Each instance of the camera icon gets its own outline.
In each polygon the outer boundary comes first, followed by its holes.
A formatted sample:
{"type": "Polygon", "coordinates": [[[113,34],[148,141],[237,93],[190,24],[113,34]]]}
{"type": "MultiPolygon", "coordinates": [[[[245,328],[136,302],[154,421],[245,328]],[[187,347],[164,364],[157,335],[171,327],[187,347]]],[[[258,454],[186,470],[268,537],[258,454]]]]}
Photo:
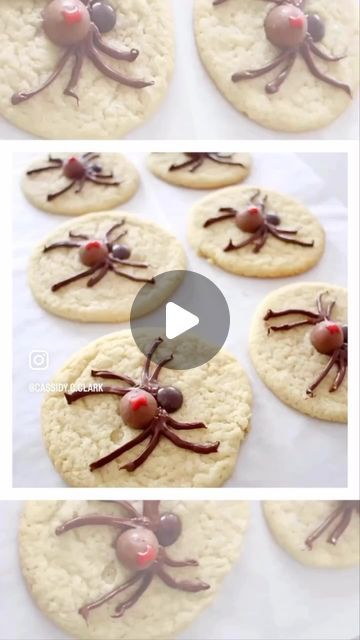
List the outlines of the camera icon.
{"type": "Polygon", "coordinates": [[[49,355],[47,351],[41,350],[34,350],[29,353],[29,366],[31,370],[44,370],[48,369],[49,365],[49,355]]]}

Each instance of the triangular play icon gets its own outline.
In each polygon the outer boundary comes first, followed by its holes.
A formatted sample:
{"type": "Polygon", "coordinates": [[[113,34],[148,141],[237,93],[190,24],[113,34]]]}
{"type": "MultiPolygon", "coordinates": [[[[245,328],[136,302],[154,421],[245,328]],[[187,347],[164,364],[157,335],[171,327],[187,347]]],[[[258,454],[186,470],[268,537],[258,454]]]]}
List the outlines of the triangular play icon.
{"type": "Polygon", "coordinates": [[[191,329],[199,324],[199,318],[195,315],[175,303],[170,302],[166,304],[166,338],[171,340],[191,329]]]}

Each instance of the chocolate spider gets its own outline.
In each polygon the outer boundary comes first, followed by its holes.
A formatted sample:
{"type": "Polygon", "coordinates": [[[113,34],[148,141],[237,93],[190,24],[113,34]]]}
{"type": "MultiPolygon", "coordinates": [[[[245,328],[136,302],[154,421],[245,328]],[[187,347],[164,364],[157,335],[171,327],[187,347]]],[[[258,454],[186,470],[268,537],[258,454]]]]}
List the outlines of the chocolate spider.
{"type": "Polygon", "coordinates": [[[59,241],[44,247],[43,252],[44,253],[61,248],[79,248],[79,258],[82,264],[90,268],[55,284],[50,288],[54,292],[76,281],[89,276],[92,276],[85,285],[88,287],[93,287],[110,271],[116,275],[133,281],[154,284],[155,278],[140,278],[116,269],[116,265],[123,266],[129,266],[139,268],[148,268],[148,264],[132,261],[128,259],[131,254],[131,249],[125,244],[119,244],[119,240],[123,238],[127,233],[127,231],[123,231],[114,238],[111,237],[114,231],[120,229],[125,223],[124,219],[120,223],[116,223],[106,232],[105,237],[101,239],[91,238],[87,235],[74,233],[70,231],[69,236],[70,240],[59,241]]]}
{"type": "Polygon", "coordinates": [[[112,515],[98,513],[75,517],[56,528],[55,533],[59,536],[70,530],[91,525],[101,525],[114,527],[117,533],[113,542],[116,557],[119,562],[133,573],[127,581],[93,602],[86,604],[79,609],[79,613],[86,621],[92,610],[100,607],[121,593],[140,583],[136,590],[127,599],[116,606],[112,618],[121,618],[125,612],[135,604],[149,587],[156,576],[170,588],[193,593],[209,589],[211,586],[202,581],[176,580],[166,572],[166,567],[176,567],[199,566],[198,561],[190,559],[181,561],[171,559],[168,555],[166,549],[178,540],[182,532],[182,524],[178,515],[171,512],[160,513],[160,501],[143,501],[142,514],[131,503],[124,501],[111,501],[119,505],[126,513],[127,517],[123,518],[112,515]]]}
{"type": "Polygon", "coordinates": [[[77,157],[70,157],[66,159],[48,157],[49,166],[32,169],[26,172],[26,175],[30,176],[53,170],[61,170],[63,175],[70,181],[67,186],[55,193],[51,193],[47,195],[47,201],[51,201],[70,190],[75,185],[74,193],[80,193],[84,187],[86,180],[96,185],[111,186],[119,186],[121,182],[115,181],[109,181],[114,177],[112,172],[106,174],[102,173],[102,167],[94,161],[100,158],[100,154],[89,152],[77,157]]]}
{"type": "Polygon", "coordinates": [[[169,171],[171,172],[185,168],[190,167],[189,172],[194,172],[203,165],[204,161],[207,159],[213,162],[221,165],[232,166],[238,166],[244,168],[246,166],[242,163],[230,162],[233,154],[205,153],[190,152],[186,152],[184,155],[188,157],[189,159],[179,164],[173,164],[169,167],[169,171]]]}
{"type": "Polygon", "coordinates": [[[301,309],[287,309],[276,312],[268,310],[264,317],[265,321],[274,318],[295,314],[306,317],[306,319],[280,325],[273,325],[268,328],[268,335],[273,331],[287,331],[297,327],[308,325],[313,326],[310,336],[311,343],[319,353],[327,355],[331,358],[318,377],[306,390],[306,394],[310,397],[314,397],[314,391],[318,386],[326,377],[335,365],[338,369],[337,374],[329,390],[331,392],[337,391],[346,376],[348,357],[348,326],[331,320],[332,312],[336,302],[331,300],[325,307],[323,300],[325,293],[321,293],[316,300],[317,312],[301,309]]]}
{"type": "Polygon", "coordinates": [[[74,90],[78,83],[85,58],[89,58],[97,69],[107,77],[123,85],[137,89],[142,89],[155,83],[128,78],[108,65],[99,54],[99,51],[116,60],[132,62],[139,56],[139,50],[121,51],[107,44],[102,38],[101,34],[109,32],[115,27],[117,18],[115,9],[106,0],[51,0],[44,9],[42,26],[47,37],[54,44],[65,49],[50,77],[37,89],[30,91],[20,91],[12,96],[11,100],[12,104],[16,105],[29,99],[38,94],[51,85],[61,73],[70,58],[74,58],[71,75],[63,94],[75,98],[79,104],[79,99],[74,90]]]}
{"type": "Polygon", "coordinates": [[[335,523],[335,528],[331,530],[327,539],[327,542],[331,544],[336,545],[338,541],[349,525],[354,511],[360,515],[360,501],[339,501],[338,507],[321,523],[319,527],[308,536],[305,542],[306,546],[311,550],[313,548],[313,544],[331,525],[335,523]]]}
{"type": "Polygon", "coordinates": [[[210,218],[202,225],[205,228],[222,221],[233,218],[237,227],[244,232],[248,232],[251,234],[249,238],[238,244],[234,244],[231,239],[223,251],[227,252],[239,249],[251,244],[254,245],[253,252],[258,253],[265,244],[269,235],[270,235],[284,242],[299,245],[305,247],[314,247],[314,241],[306,242],[287,237],[288,236],[296,235],[299,231],[277,228],[281,221],[277,214],[266,212],[267,206],[267,196],[264,196],[260,202],[256,203],[257,198],[261,195],[258,189],[250,199],[250,206],[246,209],[240,212],[233,208],[229,207],[223,207],[219,209],[222,215],[210,218]]]}
{"type": "MultiPolygon", "coordinates": [[[[270,0],[276,4],[267,13],[264,24],[265,34],[267,38],[272,44],[280,49],[280,53],[269,63],[258,69],[234,73],[231,81],[236,82],[259,77],[281,66],[281,70],[277,77],[264,86],[267,94],[276,94],[288,76],[298,55],[302,57],[308,69],[314,77],[332,86],[343,90],[351,97],[351,90],[350,86],[324,73],[316,66],[313,55],[327,62],[338,62],[347,56],[332,56],[316,46],[325,36],[325,24],[319,15],[305,12],[306,0],[270,0]]],[[[214,0],[213,5],[223,4],[226,0],[214,0]]]]}
{"type": "Polygon", "coordinates": [[[149,438],[146,448],[139,457],[119,468],[133,471],[143,464],[154,450],[163,436],[177,447],[201,454],[209,454],[217,451],[221,442],[207,443],[203,444],[190,442],[179,437],[172,429],[179,430],[206,429],[206,425],[200,422],[179,422],[173,419],[169,414],[176,412],[183,404],[183,394],[178,388],[171,386],[163,386],[159,383],[158,378],[162,367],[173,359],[172,354],[162,359],[151,374],[150,369],[151,359],[163,340],[159,337],[154,342],[147,355],[140,382],[136,382],[129,376],[108,371],[91,370],[91,375],[97,378],[119,380],[127,383],[127,387],[102,386],[102,389],[92,389],[77,391],[65,395],[68,405],[84,397],[97,394],[111,394],[120,396],[119,413],[124,423],[134,429],[142,430],[142,433],[106,456],[90,464],[90,472],[99,469],[149,438]]]}

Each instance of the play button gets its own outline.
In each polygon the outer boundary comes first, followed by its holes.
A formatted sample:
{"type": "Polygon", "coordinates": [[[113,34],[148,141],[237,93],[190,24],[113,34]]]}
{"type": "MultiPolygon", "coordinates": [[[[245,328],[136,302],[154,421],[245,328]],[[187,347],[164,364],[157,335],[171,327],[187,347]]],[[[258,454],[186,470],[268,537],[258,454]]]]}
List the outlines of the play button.
{"type": "Polygon", "coordinates": [[[155,285],[146,283],[140,290],[133,303],[130,320],[132,335],[141,352],[146,356],[155,340],[161,336],[163,342],[153,355],[152,360],[158,364],[164,360],[167,368],[182,370],[195,368],[211,360],[222,347],[228,335],[230,320],[228,305],[222,291],[210,280],[204,276],[192,271],[177,270],[159,274],[155,280],[155,285]]]}
{"type": "Polygon", "coordinates": [[[166,304],[166,338],[173,339],[181,335],[199,324],[199,318],[195,315],[185,309],[174,303],[171,302],[166,304]]]}

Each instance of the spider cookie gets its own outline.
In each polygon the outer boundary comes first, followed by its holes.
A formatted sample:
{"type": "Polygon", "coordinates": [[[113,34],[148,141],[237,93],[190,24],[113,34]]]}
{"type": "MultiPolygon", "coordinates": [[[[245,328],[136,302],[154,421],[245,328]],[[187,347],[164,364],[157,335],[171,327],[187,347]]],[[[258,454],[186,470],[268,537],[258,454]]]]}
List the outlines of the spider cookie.
{"type": "Polygon", "coordinates": [[[191,338],[171,353],[163,346],[161,338],[149,342],[147,358],[140,352],[128,330],[101,337],[72,357],[55,377],[54,382],[69,391],[48,394],[45,398],[42,411],[42,430],[48,452],[56,469],[68,484],[75,486],[221,486],[232,474],[237,458],[239,448],[248,431],[251,412],[251,389],[246,375],[236,360],[228,353],[221,351],[207,363],[194,369],[176,370],[162,368],[171,360],[185,358],[204,346],[198,339],[191,338]],[[157,366],[150,363],[155,353],[160,356],[157,366]]]}
{"type": "Polygon", "coordinates": [[[133,300],[144,283],[152,283],[153,294],[147,297],[138,315],[144,315],[155,309],[169,296],[179,283],[174,280],[158,283],[156,276],[164,271],[183,270],[186,266],[186,258],[182,247],[174,237],[156,224],[129,214],[116,211],[93,213],[63,224],[50,234],[35,250],[31,258],[29,268],[29,283],[34,296],[40,305],[52,314],[84,322],[120,322],[129,320],[133,300]]]}
{"type": "Polygon", "coordinates": [[[71,637],[83,640],[169,640],[178,636],[215,598],[223,580],[239,557],[249,518],[248,504],[244,502],[215,502],[145,501],[141,502],[55,501],[27,502],[21,518],[19,536],[20,558],[23,573],[35,602],[45,614],[71,637]]]}
{"type": "Polygon", "coordinates": [[[195,0],[195,31],[199,53],[209,74],[219,89],[235,108],[256,122],[268,128],[281,131],[298,132],[314,130],[330,124],[348,107],[358,86],[358,3],[354,0],[251,0],[195,0]]]}
{"type": "Polygon", "coordinates": [[[79,155],[56,153],[34,160],[24,175],[22,182],[22,187],[25,197],[36,207],[51,213],[70,215],[77,215],[114,208],[130,199],[138,189],[139,181],[137,170],[125,157],[119,154],[93,153],[89,152],[79,155]]]}
{"type": "Polygon", "coordinates": [[[332,501],[267,501],[263,503],[264,514],[272,534],[281,547],[302,564],[319,567],[338,568],[357,566],[360,561],[359,551],[360,521],[360,503],[356,501],[332,501]]]}
{"type": "Polygon", "coordinates": [[[0,0],[0,32],[2,36],[0,75],[0,113],[16,126],[40,137],[68,139],[112,139],[121,137],[144,122],[158,107],[166,92],[172,71],[174,56],[174,43],[170,0],[144,0],[135,3],[131,0],[21,0],[8,1],[0,0]]]}
{"type": "Polygon", "coordinates": [[[257,372],[266,385],[285,403],[303,413],[320,419],[337,422],[347,422],[347,352],[348,340],[347,317],[347,291],[343,287],[328,284],[304,282],[283,287],[274,291],[268,295],[258,308],[252,323],[250,335],[250,353],[257,372]]]}
{"type": "Polygon", "coordinates": [[[251,160],[249,154],[241,153],[208,153],[190,152],[188,153],[153,153],[149,155],[147,164],[151,172],[161,179],[173,185],[199,189],[211,189],[238,183],[243,181],[249,174],[251,166],[251,160]]]}
{"type": "Polygon", "coordinates": [[[302,204],[290,197],[265,189],[235,186],[220,190],[203,198],[193,207],[188,232],[189,241],[198,254],[227,271],[240,275],[267,278],[289,276],[307,271],[319,261],[323,253],[325,240],[323,229],[320,224],[302,204]]]}

